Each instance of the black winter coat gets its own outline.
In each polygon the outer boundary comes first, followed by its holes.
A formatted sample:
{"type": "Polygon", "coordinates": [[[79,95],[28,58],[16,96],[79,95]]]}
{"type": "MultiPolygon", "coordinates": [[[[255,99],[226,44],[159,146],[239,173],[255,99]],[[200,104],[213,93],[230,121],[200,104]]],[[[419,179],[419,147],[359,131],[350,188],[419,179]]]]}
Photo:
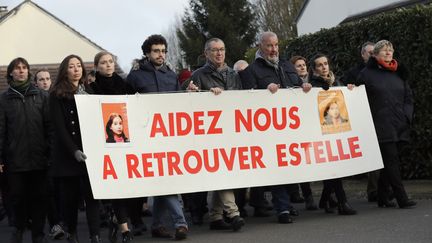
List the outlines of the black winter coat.
{"type": "Polygon", "coordinates": [[[372,116],[379,142],[386,142],[409,141],[410,133],[410,127],[413,115],[413,99],[412,92],[407,81],[408,76],[405,67],[399,64],[397,71],[395,72],[384,69],[379,65],[374,57],[370,57],[365,69],[361,70],[355,85],[365,85],[372,116]]]}
{"type": "Polygon", "coordinates": [[[4,163],[8,172],[21,172],[37,170],[45,170],[49,167],[50,145],[52,137],[52,127],[49,112],[48,93],[35,87],[31,84],[24,95],[11,88],[1,94],[0,101],[0,163],[4,163]]]}
{"type": "Polygon", "coordinates": [[[165,65],[158,69],[155,69],[153,65],[145,59],[143,59],[138,62],[139,65],[137,69],[131,71],[127,77],[127,83],[133,88],[134,92],[142,93],[165,92],[179,91],[179,85],[176,74],[169,67],[165,65]]]}
{"type": "Polygon", "coordinates": [[[365,67],[365,63],[363,62],[348,70],[341,79],[342,83],[346,85],[355,83],[359,74],[365,67]]]}
{"type": "Polygon", "coordinates": [[[78,176],[87,175],[86,167],[84,162],[78,162],[74,156],[75,151],[79,150],[83,150],[82,145],[80,129],[76,104],[74,98],[60,98],[51,93],[50,96],[50,103],[51,115],[54,126],[54,135],[55,137],[53,147],[53,162],[50,171],[53,177],[78,176]]]}
{"type": "Polygon", "coordinates": [[[280,84],[281,87],[284,88],[296,86],[301,86],[303,83],[297,74],[295,69],[293,65],[288,61],[284,60],[280,60],[278,69],[268,64],[263,58],[257,58],[253,63],[248,66],[245,70],[240,73],[243,89],[266,89],[270,83],[280,84]]]}
{"type": "Polygon", "coordinates": [[[202,90],[211,90],[209,89],[217,87],[221,88],[225,90],[242,90],[241,81],[239,75],[232,68],[228,67],[226,74],[226,79],[212,67],[208,63],[202,67],[196,70],[192,75],[191,79],[198,88],[202,90]]]}
{"type": "Polygon", "coordinates": [[[96,72],[95,78],[96,76],[95,82],[91,83],[90,86],[93,91],[94,95],[95,94],[118,95],[131,94],[135,93],[132,87],[120,77],[117,73],[112,73],[114,74],[110,77],[106,77],[99,74],[99,72],[96,72]]]}

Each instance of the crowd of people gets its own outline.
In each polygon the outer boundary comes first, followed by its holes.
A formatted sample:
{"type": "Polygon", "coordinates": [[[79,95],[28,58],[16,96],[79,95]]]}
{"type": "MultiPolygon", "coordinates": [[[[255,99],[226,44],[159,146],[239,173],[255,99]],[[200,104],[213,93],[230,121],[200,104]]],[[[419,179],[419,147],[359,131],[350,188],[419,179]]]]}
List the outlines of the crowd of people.
{"type": "MultiPolygon", "coordinates": [[[[21,243],[25,229],[30,227],[32,242],[37,243],[46,242],[45,223],[49,224],[51,240],[66,239],[71,243],[78,243],[77,226],[78,211],[84,200],[90,243],[96,243],[104,241],[115,242],[119,240],[123,243],[132,242],[134,237],[147,230],[142,220],[143,206],[147,214],[153,216],[150,231],[152,237],[182,240],[188,237],[189,226],[185,218],[185,211],[190,212],[193,225],[203,225],[204,215],[209,213],[209,230],[227,230],[238,231],[245,226],[245,217],[249,216],[245,207],[247,203],[254,208],[253,217],[267,217],[275,210],[278,223],[285,224],[292,223],[299,212],[291,203],[305,202],[305,210],[323,209],[327,213],[337,213],[341,215],[353,215],[357,213],[347,201],[341,178],[325,180],[318,206],[314,200],[310,183],[271,186],[190,193],[181,195],[183,206],[178,195],[154,196],[151,212],[145,207],[148,198],[119,199],[101,202],[93,197],[85,162],[87,157],[83,151],[78,115],[74,95],[78,94],[123,95],[121,94],[208,91],[218,95],[226,90],[257,89],[268,89],[272,94],[283,88],[298,88],[307,93],[315,86],[326,90],[335,86],[346,86],[351,90],[360,85],[365,85],[372,115],[384,164],[384,169],[369,173],[367,193],[369,202],[376,202],[379,207],[413,208],[417,203],[408,198],[402,183],[399,167],[399,148],[408,142],[413,109],[413,100],[405,67],[393,58],[394,49],[391,41],[381,40],[376,43],[366,42],[362,47],[361,52],[364,62],[356,66],[339,79],[332,73],[330,59],[324,54],[318,53],[309,60],[301,56],[295,56],[288,60],[280,59],[277,34],[266,31],[259,36],[259,46],[252,64],[240,59],[231,69],[225,62],[226,47],[222,39],[210,38],[204,45],[205,64],[191,72],[186,70],[179,76],[165,63],[169,45],[162,35],[150,35],[141,46],[143,57],[136,61],[125,80],[115,72],[115,56],[107,51],[99,52],[94,59],[95,70],[88,76],[82,60],[78,55],[68,55],[60,64],[56,81],[52,83],[47,69],[37,70],[33,81],[29,64],[25,58],[19,57],[11,61],[7,69],[8,90],[0,96],[0,168],[2,199],[9,218],[9,225],[14,227],[10,243],[21,243]],[[108,239],[100,236],[101,212],[107,214],[109,231],[108,239]],[[163,221],[165,213],[170,216],[171,222],[163,221]],[[268,202],[267,192],[271,192],[272,203],[268,202]]],[[[106,126],[107,142],[112,143],[129,141],[122,129],[122,116],[112,113],[106,126]]],[[[333,124],[344,122],[338,111],[337,103],[331,103],[326,110],[325,123],[333,124]]]]}

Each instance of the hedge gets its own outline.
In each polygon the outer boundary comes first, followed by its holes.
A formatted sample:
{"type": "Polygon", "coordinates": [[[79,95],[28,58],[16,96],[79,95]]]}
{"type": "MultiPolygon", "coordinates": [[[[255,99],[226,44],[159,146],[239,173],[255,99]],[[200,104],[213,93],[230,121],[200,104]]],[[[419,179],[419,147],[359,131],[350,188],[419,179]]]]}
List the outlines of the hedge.
{"type": "Polygon", "coordinates": [[[428,103],[432,101],[432,6],[419,5],[409,9],[401,9],[388,13],[381,14],[358,21],[344,24],[330,29],[323,29],[316,33],[303,36],[289,41],[285,49],[280,51],[287,59],[296,54],[309,58],[318,52],[326,53],[331,60],[331,68],[339,77],[347,70],[362,61],[360,55],[360,49],[363,42],[370,41],[375,42],[382,39],[390,40],[393,44],[395,49],[395,58],[406,65],[411,73],[409,81],[415,97],[415,115],[412,133],[412,141],[402,153],[402,173],[404,178],[432,178],[432,104],[428,103]]]}

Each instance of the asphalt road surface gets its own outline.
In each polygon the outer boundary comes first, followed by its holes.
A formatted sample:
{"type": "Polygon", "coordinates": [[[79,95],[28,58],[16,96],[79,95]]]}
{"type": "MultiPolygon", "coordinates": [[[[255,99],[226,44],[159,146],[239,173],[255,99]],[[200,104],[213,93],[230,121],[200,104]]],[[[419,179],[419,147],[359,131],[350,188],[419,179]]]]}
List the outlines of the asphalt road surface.
{"type": "MultiPolygon", "coordinates": [[[[264,218],[247,217],[245,226],[240,232],[222,231],[209,231],[207,217],[203,226],[197,226],[191,225],[188,237],[184,242],[201,242],[210,243],[215,242],[231,243],[274,242],[318,242],[322,243],[331,242],[362,242],[399,243],[432,243],[432,200],[428,199],[417,200],[418,205],[415,209],[379,208],[374,203],[369,203],[363,198],[350,199],[351,205],[358,211],[358,215],[350,216],[342,216],[335,214],[325,214],[322,210],[312,211],[304,211],[304,204],[294,204],[300,212],[300,216],[296,217],[293,224],[284,225],[278,224],[275,216],[264,218]]],[[[88,233],[84,212],[80,212],[78,234],[81,243],[89,242],[88,233]]],[[[3,220],[0,224],[0,243],[8,243],[12,228],[7,226],[7,221],[3,220]]],[[[142,236],[135,237],[133,241],[137,243],[150,242],[170,242],[172,239],[152,239],[148,231],[142,236]]],[[[107,238],[107,229],[103,228],[101,234],[103,242],[109,242],[107,238]]],[[[24,243],[30,243],[30,232],[26,230],[24,243]]],[[[149,228],[152,219],[147,217],[143,219],[149,228]]],[[[253,208],[247,208],[251,216],[253,208]]],[[[66,242],[66,240],[57,240],[52,242],[66,242]]]]}

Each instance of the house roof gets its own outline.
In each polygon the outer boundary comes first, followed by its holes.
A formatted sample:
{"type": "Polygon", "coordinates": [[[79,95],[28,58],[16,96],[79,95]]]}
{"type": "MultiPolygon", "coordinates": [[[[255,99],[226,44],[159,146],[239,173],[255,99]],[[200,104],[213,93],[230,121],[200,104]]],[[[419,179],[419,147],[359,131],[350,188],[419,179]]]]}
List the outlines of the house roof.
{"type": "Polygon", "coordinates": [[[405,7],[411,7],[418,4],[430,4],[432,1],[430,0],[406,0],[408,1],[404,1],[390,4],[374,9],[357,14],[349,16],[343,20],[340,24],[346,23],[358,20],[372,16],[381,13],[386,12],[405,7]]]}
{"type": "Polygon", "coordinates": [[[295,23],[298,23],[298,21],[302,16],[306,8],[309,3],[309,0],[304,0],[304,1],[295,19],[294,20],[295,23]]]}
{"type": "MultiPolygon", "coordinates": [[[[15,15],[22,9],[25,4],[30,4],[38,9],[55,21],[57,25],[59,24],[67,30],[85,42],[83,43],[89,43],[86,45],[92,46],[92,50],[95,52],[101,51],[106,49],[101,47],[74,29],[51,13],[32,1],[26,0],[15,7],[0,18],[0,26],[15,15]]],[[[47,68],[50,73],[52,81],[54,82],[57,76],[58,69],[60,62],[62,58],[58,60],[54,60],[51,62],[47,62],[45,63],[42,61],[38,63],[32,63],[31,60],[27,59],[30,63],[31,68],[30,73],[34,74],[38,69],[43,68],[47,68]]],[[[3,63],[4,64],[0,64],[0,91],[5,90],[8,86],[6,78],[6,74],[7,64],[3,63]]],[[[83,60],[85,65],[86,70],[89,71],[94,69],[93,61],[93,57],[89,57],[88,60],[83,60]]],[[[125,76],[124,72],[116,62],[116,72],[122,76],[125,76]]],[[[64,44],[61,41],[60,44],[64,44]]]]}
{"type": "Polygon", "coordinates": [[[60,19],[58,18],[42,7],[34,2],[29,0],[25,0],[14,8],[9,11],[8,13],[1,17],[0,18],[0,24],[7,19],[12,16],[16,14],[24,4],[31,4],[38,8],[60,23],[68,29],[82,38],[89,42],[93,45],[99,49],[104,50],[106,50],[100,46],[70,26],[60,19]]]}

